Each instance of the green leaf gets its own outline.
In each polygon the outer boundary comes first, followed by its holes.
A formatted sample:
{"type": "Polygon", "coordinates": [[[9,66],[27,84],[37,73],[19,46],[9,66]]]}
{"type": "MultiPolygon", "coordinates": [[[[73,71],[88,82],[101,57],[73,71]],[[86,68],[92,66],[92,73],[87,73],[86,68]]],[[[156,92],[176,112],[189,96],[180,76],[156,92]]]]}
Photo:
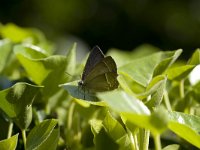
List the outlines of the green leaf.
{"type": "Polygon", "coordinates": [[[113,139],[108,135],[103,127],[102,121],[100,120],[94,120],[94,119],[90,121],[91,127],[91,129],[94,135],[94,140],[95,148],[96,150],[109,149],[118,149],[119,147],[117,143],[115,143],[113,139]]]}
{"type": "Polygon", "coordinates": [[[196,83],[193,87],[192,85],[191,95],[193,98],[193,99],[199,103],[200,103],[200,98],[199,100],[200,94],[200,82],[196,83]]]}
{"type": "Polygon", "coordinates": [[[18,83],[13,86],[7,89],[0,91],[0,109],[11,119],[15,122],[20,129],[25,129],[28,127],[32,120],[32,104],[36,95],[39,91],[41,88],[41,87],[24,83],[18,83]]]}
{"type": "Polygon", "coordinates": [[[129,63],[135,59],[149,55],[155,52],[159,51],[159,49],[151,45],[147,44],[144,44],[140,46],[131,51],[126,51],[113,48],[108,51],[108,55],[112,56],[116,62],[117,66],[119,67],[128,63],[129,63]]]}
{"type": "Polygon", "coordinates": [[[47,99],[51,96],[55,94],[59,89],[58,85],[61,83],[68,81],[68,79],[66,76],[65,71],[69,71],[69,69],[73,72],[75,68],[75,65],[73,64],[75,60],[75,46],[71,49],[69,53],[66,57],[64,56],[55,55],[47,57],[45,57],[44,53],[42,53],[36,49],[32,49],[36,47],[28,46],[30,47],[18,45],[14,49],[17,57],[21,64],[25,69],[28,74],[28,77],[34,82],[39,85],[44,85],[44,87],[43,91],[46,98],[47,99]]]}
{"type": "Polygon", "coordinates": [[[161,74],[174,63],[181,54],[182,53],[182,49],[179,49],[175,51],[170,51],[162,52],[160,59],[159,65],[158,63],[154,71],[153,76],[157,76],[157,75],[161,74]]]}
{"type": "Polygon", "coordinates": [[[67,61],[67,66],[65,71],[68,73],[71,73],[69,74],[74,75],[76,66],[76,49],[77,45],[75,42],[72,47],[68,52],[67,55],[67,59],[66,57],[67,61]]]}
{"type": "Polygon", "coordinates": [[[127,112],[134,113],[138,114],[149,115],[150,113],[149,109],[139,100],[133,96],[126,93],[122,91],[116,90],[112,91],[103,93],[98,93],[97,95],[99,99],[107,103],[109,107],[117,112],[121,113],[122,112],[127,112]]]}
{"type": "Polygon", "coordinates": [[[21,42],[27,39],[27,38],[31,38],[32,34],[30,30],[21,28],[11,23],[10,23],[6,25],[1,27],[1,34],[3,38],[7,38],[11,40],[16,43],[21,42]]]}
{"type": "Polygon", "coordinates": [[[55,119],[49,119],[51,120],[46,120],[42,122],[38,125],[33,128],[30,132],[27,138],[26,149],[29,150],[44,150],[48,148],[50,150],[54,150],[56,149],[59,136],[59,129],[57,129],[55,128],[58,123],[59,122],[55,119]]]}
{"type": "Polygon", "coordinates": [[[148,92],[146,93],[151,93],[151,98],[148,102],[147,100],[146,106],[147,104],[148,108],[151,108],[159,106],[161,104],[162,100],[165,90],[166,83],[167,79],[166,77],[161,75],[162,76],[158,76],[154,78],[153,79],[150,83],[147,88],[148,92]]]}
{"type": "Polygon", "coordinates": [[[142,58],[134,60],[130,63],[123,66],[119,67],[118,72],[125,75],[125,76],[129,76],[133,80],[139,84],[145,87],[147,86],[154,76],[161,74],[177,59],[180,54],[181,54],[182,50],[176,50],[178,51],[159,52],[142,58]]]}
{"type": "Polygon", "coordinates": [[[193,54],[189,61],[188,62],[189,65],[196,65],[200,64],[200,49],[197,49],[193,54]]]}
{"type": "Polygon", "coordinates": [[[169,145],[163,148],[162,150],[179,150],[179,147],[181,147],[177,144],[173,144],[169,145]]]}
{"type": "Polygon", "coordinates": [[[121,149],[131,149],[130,144],[130,139],[129,139],[127,134],[125,130],[119,122],[111,116],[112,115],[108,112],[105,118],[102,122],[106,132],[115,142],[119,144],[121,149]],[[123,139],[125,138],[126,140],[123,139]]]}
{"type": "Polygon", "coordinates": [[[179,81],[187,77],[192,70],[193,70],[195,66],[193,65],[186,65],[184,66],[174,67],[167,70],[166,73],[168,77],[168,79],[173,80],[177,80],[179,81]]]}
{"type": "Polygon", "coordinates": [[[109,134],[115,141],[117,140],[126,134],[126,132],[120,123],[115,119],[111,116],[110,112],[107,112],[107,114],[103,121],[103,125],[107,133],[109,133],[109,134]]]}
{"type": "Polygon", "coordinates": [[[59,85],[59,86],[64,88],[72,97],[85,100],[92,101],[97,101],[97,99],[95,95],[93,94],[95,93],[91,93],[86,90],[84,90],[80,87],[78,87],[78,81],[74,81],[72,82],[71,82],[59,85]]]}
{"type": "Polygon", "coordinates": [[[18,136],[18,134],[15,135],[7,139],[0,141],[0,149],[3,150],[15,150],[17,146],[18,136]]]}
{"type": "Polygon", "coordinates": [[[135,126],[135,125],[141,128],[149,129],[154,136],[160,134],[167,129],[168,117],[166,110],[162,108],[157,108],[155,112],[152,113],[152,115],[137,114],[124,112],[125,113],[121,113],[121,115],[123,119],[123,121],[128,127],[135,126]]]}
{"type": "Polygon", "coordinates": [[[170,122],[169,120],[168,128],[187,141],[192,144],[199,148],[200,148],[200,129],[200,117],[192,115],[190,115],[178,112],[169,112],[169,116],[170,122]]]}
{"type": "Polygon", "coordinates": [[[2,72],[6,65],[11,51],[12,49],[12,45],[10,41],[6,39],[4,40],[0,40],[0,74],[2,72]]]}

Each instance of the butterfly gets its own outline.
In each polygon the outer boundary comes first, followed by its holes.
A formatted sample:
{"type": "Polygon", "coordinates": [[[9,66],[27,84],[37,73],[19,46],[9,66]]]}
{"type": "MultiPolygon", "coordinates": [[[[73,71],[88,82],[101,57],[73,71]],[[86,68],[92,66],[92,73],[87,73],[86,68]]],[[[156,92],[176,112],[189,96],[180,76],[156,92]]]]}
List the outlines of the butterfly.
{"type": "Polygon", "coordinates": [[[81,81],[78,82],[78,86],[82,88],[84,91],[86,90],[92,93],[99,92],[109,91],[118,88],[119,82],[118,84],[117,78],[118,74],[117,73],[117,68],[116,64],[114,60],[111,56],[105,56],[101,50],[98,46],[95,46],[90,53],[85,66],[81,77],[81,81]]]}

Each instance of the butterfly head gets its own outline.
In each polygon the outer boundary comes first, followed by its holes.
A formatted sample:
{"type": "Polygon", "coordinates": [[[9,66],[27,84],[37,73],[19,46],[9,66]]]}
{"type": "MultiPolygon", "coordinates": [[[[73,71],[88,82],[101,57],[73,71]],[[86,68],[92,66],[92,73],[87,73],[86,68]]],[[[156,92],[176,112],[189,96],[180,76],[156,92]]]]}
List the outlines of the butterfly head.
{"type": "Polygon", "coordinates": [[[78,82],[78,86],[83,86],[84,83],[82,79],[81,81],[78,82]]]}

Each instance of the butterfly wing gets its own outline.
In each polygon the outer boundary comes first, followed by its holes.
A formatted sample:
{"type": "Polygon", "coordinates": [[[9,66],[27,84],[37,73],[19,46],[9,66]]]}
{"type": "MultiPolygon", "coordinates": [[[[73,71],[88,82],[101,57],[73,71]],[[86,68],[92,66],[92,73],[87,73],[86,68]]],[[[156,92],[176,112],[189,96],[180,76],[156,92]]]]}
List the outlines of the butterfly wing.
{"type": "Polygon", "coordinates": [[[117,88],[119,84],[117,80],[117,74],[112,72],[108,72],[97,76],[85,84],[85,87],[91,92],[102,92],[116,89],[117,88]]]}
{"type": "Polygon", "coordinates": [[[104,55],[100,48],[97,46],[95,46],[90,53],[89,57],[88,58],[85,66],[84,69],[82,76],[82,81],[84,81],[88,75],[95,66],[97,64],[102,61],[103,58],[104,60],[104,55]]]}
{"type": "Polygon", "coordinates": [[[113,57],[107,56],[109,57],[106,57],[100,62],[91,70],[87,76],[87,77],[84,82],[84,85],[86,88],[95,92],[98,92],[112,90],[118,87],[119,84],[117,80],[117,69],[115,61],[111,58],[113,57]]]}

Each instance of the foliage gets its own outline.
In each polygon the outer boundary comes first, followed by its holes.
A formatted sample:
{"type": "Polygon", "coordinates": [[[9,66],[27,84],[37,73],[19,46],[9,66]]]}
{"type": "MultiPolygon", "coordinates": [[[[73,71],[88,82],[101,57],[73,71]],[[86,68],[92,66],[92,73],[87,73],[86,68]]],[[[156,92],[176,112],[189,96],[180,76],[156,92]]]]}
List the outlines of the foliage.
{"type": "Polygon", "coordinates": [[[0,42],[0,115],[0,149],[33,149],[37,150],[50,149],[84,149],[88,150],[99,149],[141,150],[154,149],[191,149],[200,148],[200,108],[199,104],[200,94],[200,80],[194,80],[194,71],[198,66],[200,62],[200,52],[198,48],[187,62],[178,59],[182,52],[181,49],[173,51],[160,51],[152,48],[147,53],[148,47],[144,46],[140,47],[140,51],[124,52],[113,49],[108,52],[116,61],[118,68],[118,79],[120,86],[117,90],[92,95],[78,87],[78,81],[75,75],[80,75],[84,63],[78,64],[76,61],[76,44],[73,45],[66,55],[54,55],[53,46],[44,37],[41,32],[29,29],[24,29],[10,24],[0,28],[0,33],[3,38],[0,42]],[[73,75],[69,77],[66,72],[73,75]],[[153,140],[155,144],[149,144],[153,140]]]}

